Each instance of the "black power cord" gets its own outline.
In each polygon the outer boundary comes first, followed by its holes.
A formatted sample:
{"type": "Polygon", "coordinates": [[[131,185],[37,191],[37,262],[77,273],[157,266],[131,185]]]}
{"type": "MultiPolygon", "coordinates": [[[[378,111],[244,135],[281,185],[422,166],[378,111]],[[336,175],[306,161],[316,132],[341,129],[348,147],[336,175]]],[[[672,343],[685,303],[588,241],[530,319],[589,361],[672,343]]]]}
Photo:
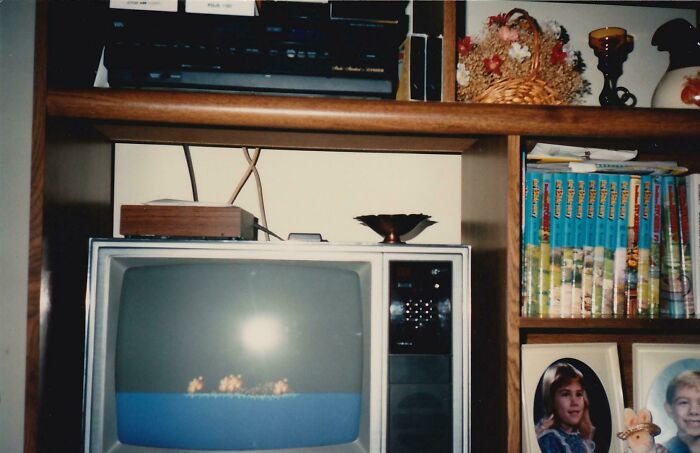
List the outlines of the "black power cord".
{"type": "Polygon", "coordinates": [[[196,181],[194,171],[189,145],[184,145],[183,143],[183,147],[187,165],[192,191],[193,201],[199,201],[198,196],[196,181]]]}

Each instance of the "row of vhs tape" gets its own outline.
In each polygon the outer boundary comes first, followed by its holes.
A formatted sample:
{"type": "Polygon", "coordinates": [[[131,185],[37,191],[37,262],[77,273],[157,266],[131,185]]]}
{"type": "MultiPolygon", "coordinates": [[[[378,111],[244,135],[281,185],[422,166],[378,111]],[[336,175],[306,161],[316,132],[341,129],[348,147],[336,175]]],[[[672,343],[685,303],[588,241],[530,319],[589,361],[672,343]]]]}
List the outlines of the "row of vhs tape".
{"type": "Polygon", "coordinates": [[[686,176],[553,172],[526,169],[523,180],[522,253],[521,279],[522,317],[584,318],[589,317],[650,318],[693,318],[700,314],[700,291],[694,289],[700,280],[700,174],[686,176]]]}

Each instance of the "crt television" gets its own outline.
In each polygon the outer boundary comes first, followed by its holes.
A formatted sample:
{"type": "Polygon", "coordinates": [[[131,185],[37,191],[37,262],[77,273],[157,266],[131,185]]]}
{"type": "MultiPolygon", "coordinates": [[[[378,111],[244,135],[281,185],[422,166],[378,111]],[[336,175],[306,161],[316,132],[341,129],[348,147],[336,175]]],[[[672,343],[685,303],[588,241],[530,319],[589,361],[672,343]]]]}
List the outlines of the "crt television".
{"type": "Polygon", "coordinates": [[[84,401],[84,450],[89,453],[220,452],[338,453],[469,452],[470,437],[470,249],[466,246],[445,246],[184,240],[92,239],[89,260],[84,401]]]}

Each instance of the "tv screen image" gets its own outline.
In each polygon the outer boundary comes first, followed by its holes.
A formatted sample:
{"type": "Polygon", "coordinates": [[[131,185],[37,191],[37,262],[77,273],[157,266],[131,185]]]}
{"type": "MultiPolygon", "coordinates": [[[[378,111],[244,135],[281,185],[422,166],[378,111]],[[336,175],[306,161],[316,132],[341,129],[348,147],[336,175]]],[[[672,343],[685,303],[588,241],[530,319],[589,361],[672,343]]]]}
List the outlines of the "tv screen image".
{"type": "Polygon", "coordinates": [[[116,389],[118,438],[123,444],[168,448],[218,450],[250,450],[296,448],[348,443],[356,439],[359,431],[362,378],[362,299],[358,274],[329,262],[323,267],[299,262],[239,262],[232,263],[198,263],[134,267],[124,272],[116,344],[116,389]]]}

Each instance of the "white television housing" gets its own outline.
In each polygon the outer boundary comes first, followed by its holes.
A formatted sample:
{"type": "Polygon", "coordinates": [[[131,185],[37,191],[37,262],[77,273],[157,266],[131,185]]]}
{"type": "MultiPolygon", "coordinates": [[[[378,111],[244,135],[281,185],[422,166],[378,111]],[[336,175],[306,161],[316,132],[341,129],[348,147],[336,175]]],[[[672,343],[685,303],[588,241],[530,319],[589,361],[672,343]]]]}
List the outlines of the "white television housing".
{"type": "Polygon", "coordinates": [[[84,451],[89,452],[174,452],[232,451],[298,453],[365,453],[429,451],[469,452],[470,440],[470,250],[469,246],[445,246],[191,240],[96,239],[91,242],[88,278],[84,399],[84,451]]]}

